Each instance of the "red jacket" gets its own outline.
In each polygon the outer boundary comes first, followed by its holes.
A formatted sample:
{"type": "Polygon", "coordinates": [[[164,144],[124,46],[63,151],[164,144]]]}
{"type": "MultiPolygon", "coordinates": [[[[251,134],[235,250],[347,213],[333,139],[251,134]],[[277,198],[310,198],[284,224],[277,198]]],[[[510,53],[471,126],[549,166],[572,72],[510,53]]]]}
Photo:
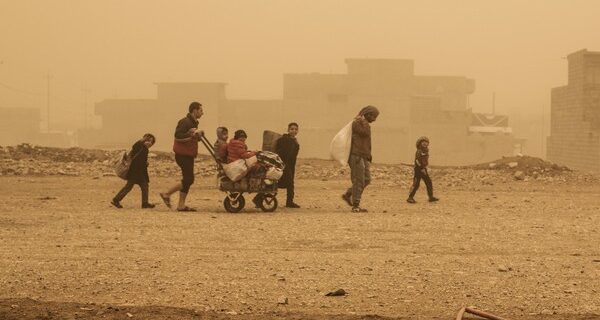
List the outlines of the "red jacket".
{"type": "Polygon", "coordinates": [[[189,114],[179,121],[176,128],[174,138],[173,150],[176,155],[179,155],[192,157],[196,157],[198,153],[198,144],[199,138],[195,135],[191,135],[188,131],[192,128],[198,128],[198,121],[189,114]]]}
{"type": "Polygon", "coordinates": [[[195,158],[198,153],[198,139],[195,137],[191,137],[185,140],[174,140],[173,150],[176,155],[187,156],[195,158]]]}
{"type": "Polygon", "coordinates": [[[240,140],[232,139],[227,145],[227,163],[230,163],[239,159],[247,159],[255,155],[255,153],[247,150],[247,146],[244,142],[240,140]]]}

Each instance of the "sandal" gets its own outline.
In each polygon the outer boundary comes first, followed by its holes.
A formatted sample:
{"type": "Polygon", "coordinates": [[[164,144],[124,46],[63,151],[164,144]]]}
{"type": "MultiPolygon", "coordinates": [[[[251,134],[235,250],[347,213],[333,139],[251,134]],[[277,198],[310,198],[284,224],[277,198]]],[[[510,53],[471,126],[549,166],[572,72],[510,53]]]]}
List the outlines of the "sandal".
{"type": "Polygon", "coordinates": [[[185,207],[180,209],[179,207],[177,210],[177,211],[182,212],[196,212],[197,210],[193,208],[185,206],[185,207]]]}
{"type": "Polygon", "coordinates": [[[165,204],[168,208],[171,208],[170,197],[165,195],[161,193],[159,194],[161,198],[165,204]]]}

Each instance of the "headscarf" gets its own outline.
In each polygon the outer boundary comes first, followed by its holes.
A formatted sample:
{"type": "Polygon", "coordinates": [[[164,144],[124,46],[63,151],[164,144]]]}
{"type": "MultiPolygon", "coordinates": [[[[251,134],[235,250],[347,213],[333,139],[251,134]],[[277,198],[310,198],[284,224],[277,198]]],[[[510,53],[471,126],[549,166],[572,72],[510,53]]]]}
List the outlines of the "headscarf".
{"type": "Polygon", "coordinates": [[[376,107],[369,105],[361,109],[357,116],[358,117],[364,116],[364,115],[372,113],[375,114],[376,118],[379,114],[379,110],[376,107]]]}
{"type": "Polygon", "coordinates": [[[218,127],[216,130],[217,139],[225,141],[227,137],[228,133],[228,129],[225,127],[218,127]]]}

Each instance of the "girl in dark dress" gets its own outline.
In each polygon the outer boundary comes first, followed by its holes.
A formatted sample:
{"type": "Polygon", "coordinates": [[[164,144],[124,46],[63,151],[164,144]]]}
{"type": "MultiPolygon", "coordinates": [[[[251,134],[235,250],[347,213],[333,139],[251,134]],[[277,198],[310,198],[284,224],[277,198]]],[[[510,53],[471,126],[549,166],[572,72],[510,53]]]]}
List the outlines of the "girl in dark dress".
{"type": "Polygon", "coordinates": [[[149,148],[156,143],[155,137],[150,133],[144,135],[142,139],[138,140],[132,147],[132,149],[129,154],[129,158],[133,158],[127,176],[127,183],[117,194],[110,203],[117,208],[122,208],[121,201],[132,189],[135,184],[139,185],[142,195],[142,208],[153,208],[156,206],[148,202],[149,185],[148,164],[148,158],[149,148]]]}

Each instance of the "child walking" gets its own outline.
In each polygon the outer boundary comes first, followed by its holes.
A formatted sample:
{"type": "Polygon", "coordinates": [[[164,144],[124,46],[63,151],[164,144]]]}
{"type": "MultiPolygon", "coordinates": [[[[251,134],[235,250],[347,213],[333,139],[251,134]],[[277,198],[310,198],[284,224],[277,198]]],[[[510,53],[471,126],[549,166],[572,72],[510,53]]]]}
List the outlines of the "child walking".
{"type": "Polygon", "coordinates": [[[153,134],[147,133],[131,147],[132,149],[128,156],[133,158],[132,159],[129,170],[127,174],[127,183],[115,196],[110,203],[117,208],[122,208],[121,201],[132,189],[135,184],[139,185],[142,195],[142,208],[155,208],[154,204],[149,203],[148,198],[149,188],[148,159],[149,148],[157,142],[153,134]]]}
{"type": "Polygon", "coordinates": [[[414,165],[414,173],[413,182],[409,196],[407,200],[408,203],[416,203],[414,197],[420,185],[421,178],[425,182],[429,199],[429,202],[434,202],[440,200],[433,196],[433,188],[432,181],[428,173],[427,169],[429,157],[429,139],[426,137],[420,137],[416,143],[416,151],[414,165]]]}

